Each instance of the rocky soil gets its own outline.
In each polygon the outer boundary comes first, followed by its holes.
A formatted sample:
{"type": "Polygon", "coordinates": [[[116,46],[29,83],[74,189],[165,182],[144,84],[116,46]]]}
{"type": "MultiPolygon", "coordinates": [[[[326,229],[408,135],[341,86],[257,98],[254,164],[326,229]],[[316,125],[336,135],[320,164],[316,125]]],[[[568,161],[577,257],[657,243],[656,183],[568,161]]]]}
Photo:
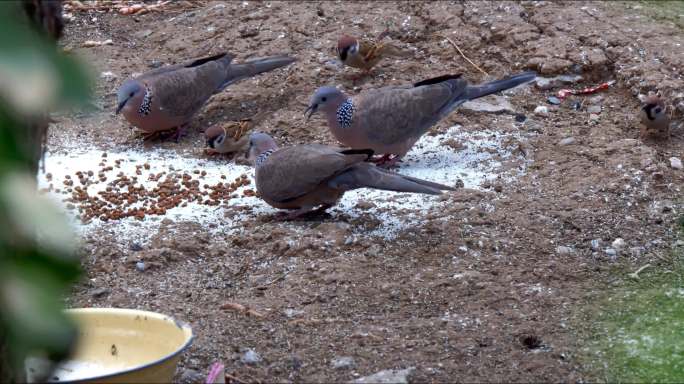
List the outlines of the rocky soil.
{"type": "MultiPolygon", "coordinates": [[[[397,195],[350,194],[332,214],[296,222],[277,222],[273,211],[251,196],[212,208],[212,216],[173,215],[173,209],[143,220],[128,218],[79,224],[86,277],[68,301],[71,306],[125,307],[159,311],[190,323],[197,337],[183,357],[177,380],[193,381],[215,361],[223,361],[232,382],[306,381],[311,382],[349,381],[380,373],[408,382],[557,381],[593,380],[577,361],[583,342],[576,314],[608,284],[625,277],[611,274],[616,263],[635,269],[646,263],[665,266],[674,243],[673,223],[682,213],[684,170],[673,167],[670,159],[684,157],[683,32],[677,25],[641,14],[640,3],[556,2],[229,2],[178,2],[143,15],[123,15],[102,10],[71,11],[63,45],[89,62],[98,81],[92,110],[58,116],[49,138],[49,153],[109,152],[125,158],[127,151],[176,157],[217,175],[231,168],[229,182],[250,170],[235,166],[232,159],[204,156],[202,131],[211,124],[253,118],[258,129],[271,133],[282,144],[312,142],[335,143],[319,117],[306,124],[302,114],[313,91],[320,85],[340,85],[351,94],[382,85],[403,84],[447,73],[462,73],[474,83],[533,68],[546,79],[486,100],[495,113],[472,104],[443,120],[429,135],[440,140],[425,153],[461,153],[475,136],[497,137],[497,147],[475,147],[486,159],[468,169],[488,170],[491,177],[470,178],[465,187],[437,198],[414,200],[397,195]],[[224,51],[235,53],[237,60],[286,52],[299,58],[294,65],[236,84],[213,98],[190,126],[190,133],[180,141],[143,141],[114,110],[116,88],[127,78],[155,67],[224,51]],[[383,62],[369,79],[353,82],[354,70],[337,65],[332,48],[341,32],[373,37],[387,28],[394,43],[415,53],[412,59],[383,62]],[[638,137],[638,95],[656,90],[665,95],[673,121],[673,138],[667,143],[644,143],[638,137]],[[586,96],[570,96],[557,106],[546,102],[562,88],[583,88],[614,80],[611,88],[586,96]],[[487,76],[465,60],[446,37],[458,46],[487,76]],[[112,44],[83,48],[85,40],[108,41],[112,44]],[[466,135],[454,140],[453,126],[466,135]]],[[[402,165],[400,172],[415,172],[416,158],[402,165]]]]}

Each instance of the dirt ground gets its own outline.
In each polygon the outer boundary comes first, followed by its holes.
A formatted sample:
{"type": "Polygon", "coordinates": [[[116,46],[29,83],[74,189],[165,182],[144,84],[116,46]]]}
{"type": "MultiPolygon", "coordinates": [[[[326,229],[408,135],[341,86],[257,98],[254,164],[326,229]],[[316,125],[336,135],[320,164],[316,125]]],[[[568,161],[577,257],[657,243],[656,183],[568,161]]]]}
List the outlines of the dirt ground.
{"type": "MultiPolygon", "coordinates": [[[[516,180],[466,188],[445,195],[443,205],[391,239],[363,234],[380,225],[374,215],[324,217],[284,224],[263,213],[245,217],[238,232],[211,231],[198,222],[166,219],[140,242],[118,236],[107,228],[86,234],[81,252],[87,277],[68,300],[71,306],[127,307],[158,311],[190,323],[197,335],[193,345],[183,356],[177,379],[192,381],[194,371],[206,373],[211,362],[223,361],[233,382],[347,382],[386,369],[414,368],[408,377],[409,382],[585,381],[595,379],[577,361],[583,343],[575,316],[608,283],[624,278],[609,273],[617,262],[636,268],[646,263],[661,265],[673,242],[672,224],[681,212],[684,170],[671,168],[669,158],[684,155],[684,79],[684,33],[674,24],[643,15],[640,3],[524,2],[230,2],[205,1],[190,4],[181,2],[144,15],[127,16],[96,10],[74,12],[62,43],[93,65],[98,88],[93,111],[59,116],[49,138],[50,150],[69,150],[78,144],[109,151],[161,147],[191,158],[203,158],[203,129],[216,122],[254,118],[259,129],[270,133],[282,144],[311,142],[334,143],[320,117],[305,124],[302,114],[313,91],[320,85],[341,85],[350,93],[390,84],[404,84],[448,73],[462,73],[474,83],[489,79],[462,58],[444,36],[454,41],[471,60],[494,78],[533,68],[545,77],[580,74],[582,78],[563,87],[580,88],[615,79],[614,86],[595,95],[570,97],[557,107],[545,101],[560,88],[529,87],[508,94],[516,114],[497,114],[468,111],[456,112],[434,127],[435,134],[457,124],[470,133],[488,129],[504,133],[522,133],[526,139],[513,144],[530,165],[516,180]],[[211,99],[179,143],[154,141],[145,145],[114,112],[116,88],[127,78],[162,64],[175,63],[224,51],[236,54],[239,59],[285,53],[298,57],[296,64],[234,85],[211,99]],[[394,43],[415,51],[413,59],[383,62],[371,77],[353,84],[354,70],[335,66],[333,48],[341,32],[374,37],[388,26],[394,43]],[[657,89],[665,95],[673,120],[673,136],[669,143],[645,143],[638,139],[638,95],[657,89]],[[248,306],[262,317],[220,308],[226,301],[248,306]],[[242,361],[248,348],[258,353],[262,360],[251,364],[242,361]],[[108,39],[114,44],[84,48],[83,41],[108,39]],[[606,251],[617,237],[626,242],[613,253],[606,251]],[[547,116],[533,113],[540,104],[549,107],[547,116]],[[142,272],[135,268],[140,259],[152,267],[142,272]],[[587,108],[598,105],[602,110],[591,118],[587,108]],[[334,365],[341,357],[351,357],[354,363],[334,365]]],[[[231,160],[206,160],[218,166],[231,160]]]]}

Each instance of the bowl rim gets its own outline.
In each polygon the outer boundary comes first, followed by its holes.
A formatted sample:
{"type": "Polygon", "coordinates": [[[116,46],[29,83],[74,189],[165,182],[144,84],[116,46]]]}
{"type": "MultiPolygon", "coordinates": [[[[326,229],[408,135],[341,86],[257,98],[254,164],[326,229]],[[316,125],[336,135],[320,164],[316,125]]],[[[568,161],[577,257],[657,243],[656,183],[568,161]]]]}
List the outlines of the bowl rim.
{"type": "Polygon", "coordinates": [[[178,328],[189,331],[189,337],[182,346],[173,352],[165,356],[142,365],[108,374],[66,381],[58,381],[61,383],[81,383],[95,380],[99,380],[143,370],[155,365],[157,365],[175,357],[183,352],[192,344],[195,336],[189,324],[175,319],[174,317],[155,312],[135,309],[117,308],[72,308],[63,310],[67,315],[83,313],[114,313],[121,314],[142,315],[159,319],[165,321],[172,321],[178,328]]]}

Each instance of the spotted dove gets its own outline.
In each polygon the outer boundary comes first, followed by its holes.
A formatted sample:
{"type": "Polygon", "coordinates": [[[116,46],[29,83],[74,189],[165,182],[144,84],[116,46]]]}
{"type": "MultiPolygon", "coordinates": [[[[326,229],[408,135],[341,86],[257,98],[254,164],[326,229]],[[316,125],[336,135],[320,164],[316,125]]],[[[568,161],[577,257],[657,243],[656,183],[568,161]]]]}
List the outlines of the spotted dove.
{"type": "Polygon", "coordinates": [[[307,109],[308,117],[320,110],[325,114],[331,134],[344,145],[356,149],[371,149],[377,153],[386,155],[382,158],[387,161],[390,154],[396,155],[390,163],[392,164],[401,159],[428,130],[464,102],[511,88],[533,80],[537,75],[533,72],[526,72],[499,80],[479,85],[469,85],[461,75],[448,75],[421,81],[412,85],[402,86],[389,86],[363,92],[356,96],[350,97],[334,87],[321,87],[315,92],[307,109]]]}
{"type": "Polygon", "coordinates": [[[118,102],[117,113],[121,112],[128,121],[142,131],[149,134],[174,128],[179,129],[190,121],[194,114],[198,112],[211,96],[221,91],[231,84],[243,79],[287,65],[296,60],[286,56],[275,56],[249,60],[240,64],[232,64],[233,55],[223,53],[217,55],[196,60],[192,62],[165,67],[145,73],[136,78],[127,80],[119,89],[117,95],[118,102]]]}
{"type": "Polygon", "coordinates": [[[346,191],[362,188],[371,188],[391,191],[430,194],[441,194],[441,190],[454,190],[452,187],[402,175],[382,169],[367,161],[374,153],[370,150],[356,150],[339,148],[316,144],[309,144],[278,148],[274,140],[266,133],[257,132],[250,134],[249,157],[254,160],[256,171],[256,187],[262,199],[272,206],[281,209],[296,210],[287,218],[294,218],[318,208],[322,211],[336,204],[346,191]]]}

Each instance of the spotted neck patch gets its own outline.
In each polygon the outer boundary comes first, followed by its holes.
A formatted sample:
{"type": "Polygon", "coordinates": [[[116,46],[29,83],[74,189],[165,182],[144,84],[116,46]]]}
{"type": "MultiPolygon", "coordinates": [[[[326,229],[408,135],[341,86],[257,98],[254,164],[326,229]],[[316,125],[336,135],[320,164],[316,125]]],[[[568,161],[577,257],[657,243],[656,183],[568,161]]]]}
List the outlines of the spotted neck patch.
{"type": "Polygon", "coordinates": [[[257,157],[256,161],[256,165],[257,167],[262,165],[275,150],[274,149],[270,149],[263,152],[257,157]]]}
{"type": "Polygon", "coordinates": [[[149,88],[146,87],[144,97],[140,107],[139,108],[138,113],[146,116],[150,113],[151,109],[151,105],[153,97],[152,92],[149,88]]]}
{"type": "Polygon", "coordinates": [[[348,128],[351,126],[353,115],[355,108],[351,98],[349,98],[343,102],[337,110],[336,115],[337,121],[342,128],[348,128]]]}

